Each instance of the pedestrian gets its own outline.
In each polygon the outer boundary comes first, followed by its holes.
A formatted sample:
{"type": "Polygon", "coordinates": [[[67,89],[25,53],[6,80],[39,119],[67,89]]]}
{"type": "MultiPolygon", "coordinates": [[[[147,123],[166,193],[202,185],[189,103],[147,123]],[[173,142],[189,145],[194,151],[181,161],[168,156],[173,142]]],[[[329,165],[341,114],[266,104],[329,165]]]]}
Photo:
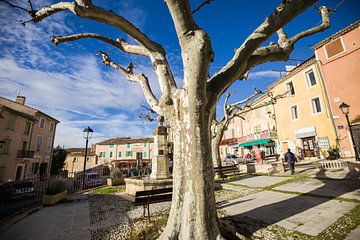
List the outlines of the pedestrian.
{"type": "Polygon", "coordinates": [[[284,157],[285,158],[285,162],[287,162],[291,171],[291,174],[292,176],[295,172],[295,162],[297,162],[297,160],[296,156],[292,153],[290,149],[287,149],[287,152],[284,157]]]}

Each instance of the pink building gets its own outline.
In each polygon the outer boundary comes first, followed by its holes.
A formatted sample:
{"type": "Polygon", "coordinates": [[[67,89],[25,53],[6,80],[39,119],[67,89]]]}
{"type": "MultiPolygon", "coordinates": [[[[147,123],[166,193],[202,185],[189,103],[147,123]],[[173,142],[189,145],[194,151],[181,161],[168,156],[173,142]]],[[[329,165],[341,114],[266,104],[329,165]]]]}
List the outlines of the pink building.
{"type": "Polygon", "coordinates": [[[360,21],[357,21],[326,39],[320,42],[313,47],[324,81],[333,118],[337,133],[338,146],[339,146],[343,157],[350,157],[354,155],[350,133],[345,117],[338,106],[343,102],[350,105],[349,119],[352,125],[352,131],[354,136],[358,151],[360,147],[360,50],[360,21]]]}

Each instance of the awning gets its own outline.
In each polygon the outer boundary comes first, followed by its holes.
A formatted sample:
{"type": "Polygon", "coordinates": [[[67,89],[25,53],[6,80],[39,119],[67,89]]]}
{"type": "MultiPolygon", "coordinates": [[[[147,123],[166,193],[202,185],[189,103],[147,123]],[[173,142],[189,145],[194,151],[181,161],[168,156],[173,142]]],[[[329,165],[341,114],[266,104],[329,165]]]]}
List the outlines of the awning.
{"type": "Polygon", "coordinates": [[[301,139],[299,138],[304,138],[309,137],[316,136],[316,131],[314,126],[312,126],[308,127],[299,129],[296,130],[295,134],[296,138],[301,139]]]}
{"type": "Polygon", "coordinates": [[[237,145],[240,147],[244,147],[258,145],[263,145],[268,143],[272,140],[269,138],[265,138],[267,139],[263,139],[249,142],[244,143],[237,145]]]}

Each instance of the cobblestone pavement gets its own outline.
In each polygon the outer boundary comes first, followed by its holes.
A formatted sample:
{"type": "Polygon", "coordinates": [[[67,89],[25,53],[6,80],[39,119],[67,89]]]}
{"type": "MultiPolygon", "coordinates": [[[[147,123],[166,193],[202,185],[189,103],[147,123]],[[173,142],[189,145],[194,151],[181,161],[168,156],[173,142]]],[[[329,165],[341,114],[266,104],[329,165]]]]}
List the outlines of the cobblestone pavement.
{"type": "MultiPolygon", "coordinates": [[[[359,215],[360,203],[356,194],[360,186],[352,183],[352,187],[342,187],[347,181],[328,182],[336,180],[327,180],[319,184],[319,180],[300,177],[248,176],[244,178],[235,179],[227,183],[217,183],[216,199],[222,224],[231,232],[236,234],[239,239],[261,239],[265,240],[280,239],[295,239],[318,240],[317,235],[333,236],[332,231],[342,232],[350,223],[354,229],[358,221],[354,220],[353,213],[354,206],[359,209],[354,213],[359,215]],[[349,190],[353,194],[346,194],[349,190]],[[330,191],[331,197],[327,196],[330,191]]],[[[146,227],[146,222],[143,217],[143,210],[141,206],[135,207],[129,202],[121,198],[116,194],[82,194],[73,198],[73,202],[59,204],[53,207],[43,208],[20,221],[16,223],[0,235],[0,240],[31,240],[44,239],[100,240],[127,239],[134,228],[146,227]]],[[[152,204],[150,208],[151,214],[157,220],[162,213],[169,211],[170,202],[152,204]]],[[[359,239],[359,226],[349,234],[347,240],[359,239]]],[[[339,239],[330,237],[326,239],[339,239]]],[[[350,232],[349,227],[345,232],[350,232]]]]}

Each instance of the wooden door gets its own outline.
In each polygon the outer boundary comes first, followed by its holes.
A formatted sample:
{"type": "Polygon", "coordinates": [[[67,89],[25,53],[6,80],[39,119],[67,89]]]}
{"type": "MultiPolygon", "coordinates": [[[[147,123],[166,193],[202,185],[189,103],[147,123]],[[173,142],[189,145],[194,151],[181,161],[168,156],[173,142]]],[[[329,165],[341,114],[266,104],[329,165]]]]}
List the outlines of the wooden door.
{"type": "Polygon", "coordinates": [[[309,137],[311,138],[304,138],[302,139],[303,143],[304,153],[305,157],[315,157],[315,138],[313,137],[309,137]]]}

